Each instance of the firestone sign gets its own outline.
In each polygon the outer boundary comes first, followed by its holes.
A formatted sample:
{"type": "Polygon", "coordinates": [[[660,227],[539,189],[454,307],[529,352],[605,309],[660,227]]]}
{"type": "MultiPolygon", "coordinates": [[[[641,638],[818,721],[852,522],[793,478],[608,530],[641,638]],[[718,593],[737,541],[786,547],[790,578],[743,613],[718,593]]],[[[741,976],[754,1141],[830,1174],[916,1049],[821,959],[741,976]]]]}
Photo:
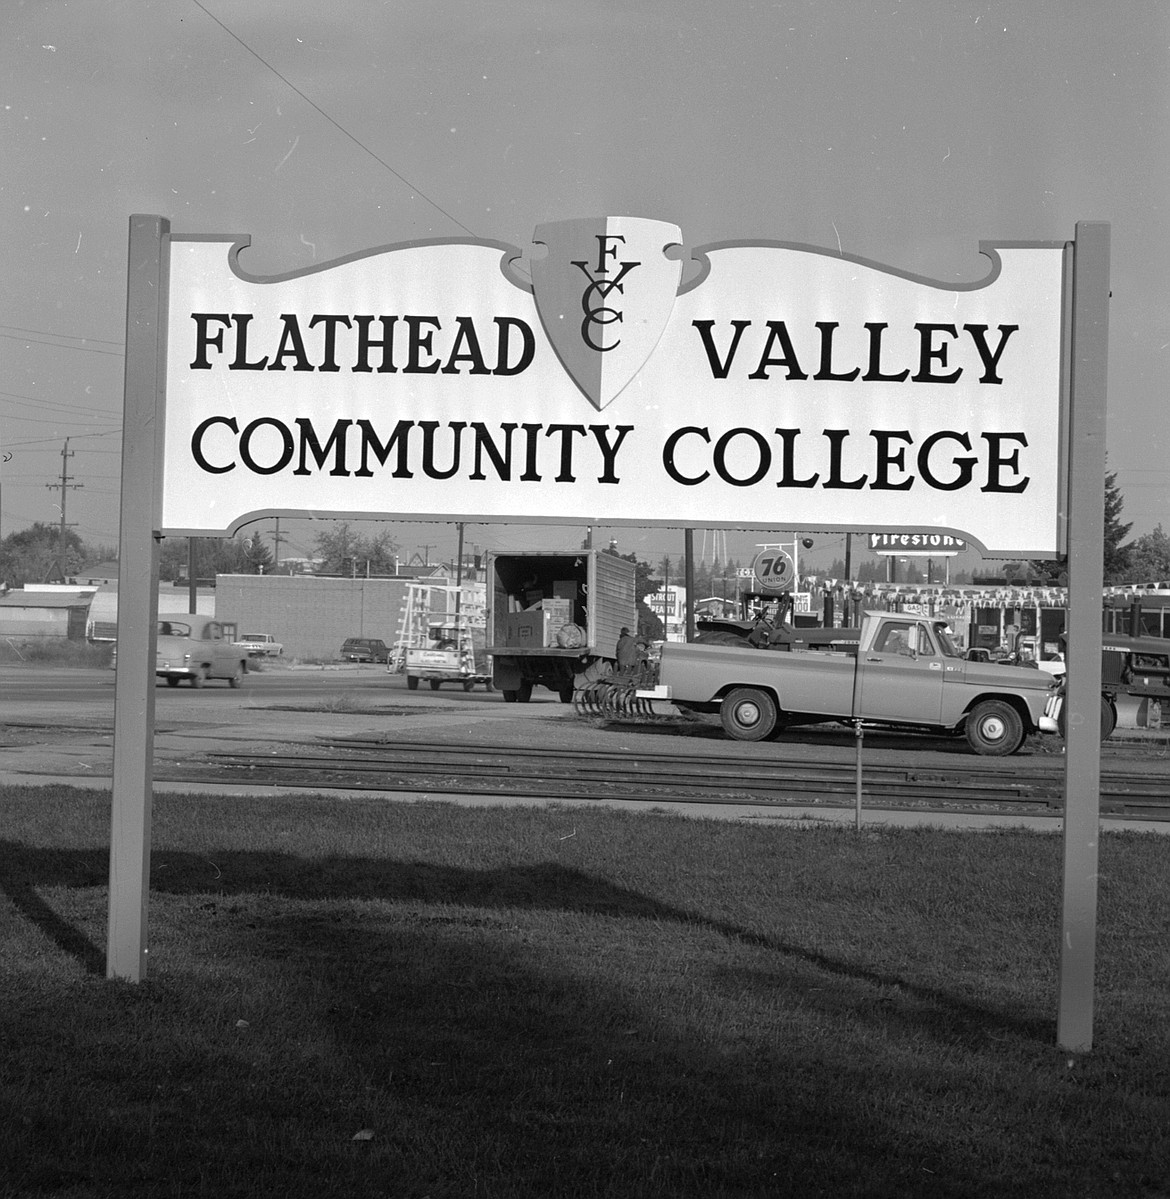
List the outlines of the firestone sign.
{"type": "Polygon", "coordinates": [[[251,277],[239,263],[248,238],[173,237],[170,244],[161,531],[224,534],[262,513],[412,516],[456,520],[697,526],[839,528],[948,531],[991,553],[1042,556],[1058,550],[1062,488],[1064,244],[982,244],[990,270],[978,283],[942,283],[821,249],[775,242],[718,244],[686,251],[678,227],[649,219],[609,217],[541,225],[527,251],[487,241],[440,241],[388,247],[286,275],[251,277]]]}
{"type": "Polygon", "coordinates": [[[968,548],[962,539],[951,535],[924,531],[910,533],[869,533],[869,549],[880,555],[913,556],[955,556],[968,548]]]}

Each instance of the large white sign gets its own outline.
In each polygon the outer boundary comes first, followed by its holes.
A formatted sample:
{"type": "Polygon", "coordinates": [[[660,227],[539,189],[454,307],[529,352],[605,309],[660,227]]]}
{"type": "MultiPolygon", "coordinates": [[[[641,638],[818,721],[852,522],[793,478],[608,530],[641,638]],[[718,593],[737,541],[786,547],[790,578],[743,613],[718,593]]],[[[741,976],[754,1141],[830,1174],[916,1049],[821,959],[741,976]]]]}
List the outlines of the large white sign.
{"type": "Polygon", "coordinates": [[[389,247],[287,275],[253,278],[240,265],[248,238],[171,239],[161,531],[178,534],[226,533],[261,514],[377,515],[466,520],[755,528],[928,529],[952,532],[993,555],[1040,556],[1056,552],[1062,503],[1062,327],[1065,250],[1061,244],[982,245],[991,270],[978,284],[942,284],[822,249],[776,243],[726,243],[685,252],[677,227],[641,218],[600,218],[541,226],[527,252],[492,242],[440,242],[389,247]]]}

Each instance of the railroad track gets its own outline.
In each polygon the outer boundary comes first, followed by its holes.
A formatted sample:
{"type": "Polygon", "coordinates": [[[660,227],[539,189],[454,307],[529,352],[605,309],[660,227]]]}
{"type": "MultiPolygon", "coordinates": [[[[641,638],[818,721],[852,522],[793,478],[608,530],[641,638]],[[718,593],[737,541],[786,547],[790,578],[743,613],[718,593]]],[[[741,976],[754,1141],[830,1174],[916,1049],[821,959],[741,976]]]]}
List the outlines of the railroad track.
{"type": "MultiPolygon", "coordinates": [[[[187,780],[392,792],[401,791],[623,801],[751,805],[762,807],[805,806],[851,806],[856,800],[856,767],[853,761],[697,753],[618,752],[345,738],[321,740],[293,754],[284,749],[267,753],[213,752],[181,767],[187,780]]],[[[1062,810],[1064,782],[1061,762],[1030,763],[1025,771],[1013,760],[964,762],[955,768],[863,762],[862,804],[875,809],[1051,815],[1062,810]]],[[[1134,771],[1102,769],[1100,802],[1101,814],[1153,820],[1170,819],[1170,786],[1166,779],[1134,771]]]]}

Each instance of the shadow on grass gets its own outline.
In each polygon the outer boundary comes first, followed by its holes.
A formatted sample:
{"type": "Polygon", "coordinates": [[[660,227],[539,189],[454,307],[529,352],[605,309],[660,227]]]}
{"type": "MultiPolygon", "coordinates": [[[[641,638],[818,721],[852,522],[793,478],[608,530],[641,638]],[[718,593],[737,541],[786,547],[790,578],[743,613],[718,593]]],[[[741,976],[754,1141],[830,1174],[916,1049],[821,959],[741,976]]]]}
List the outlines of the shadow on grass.
{"type": "MultiPolygon", "coordinates": [[[[898,975],[869,969],[737,924],[678,907],[557,863],[517,864],[482,870],[428,863],[345,856],[304,858],[272,852],[219,850],[212,857],[157,848],[152,857],[151,891],[158,894],[235,896],[274,895],[297,901],[367,901],[564,912],[603,917],[667,922],[709,930],[737,943],[769,952],[790,965],[808,966],[831,978],[887,990],[934,1010],[940,1038],[978,1041],[987,1035],[1016,1037],[1038,1042],[1051,1039],[1052,1020],[998,1011],[942,989],[922,986],[898,975]]],[[[104,849],[78,850],[46,849],[0,839],[0,885],[16,908],[51,940],[93,974],[105,973],[105,951],[59,916],[39,897],[38,887],[94,888],[108,886],[108,852],[104,849]]]]}
{"type": "MultiPolygon", "coordinates": [[[[928,1121],[895,1127],[886,1113],[899,1080],[897,1064],[850,1052],[849,1038],[802,1038],[784,1030],[708,1028],[663,1014],[652,1001],[670,992],[637,993],[587,971],[541,967],[502,931],[486,941],[474,917],[356,920],[288,907],[229,930],[233,957],[262,982],[240,987],[240,974],[168,973],[138,987],[98,988],[39,996],[4,1018],[21,1045],[39,1045],[35,1085],[0,1157],[20,1194],[118,1195],[310,1198],[514,1196],[518,1199],[812,1196],[1050,1195],[1046,1164],[1021,1162],[1011,1178],[1021,1189],[939,1189],[937,1178],[975,1178],[969,1142],[928,1121]],[[69,1033],[83,1007],[90,1026],[127,1030],[97,1037],[79,1062],[69,1033]],[[364,1145],[351,1142],[358,1128],[370,1132],[364,1145]]],[[[1005,1119],[1035,1118],[1009,1101],[1005,1119]]],[[[622,899],[603,888],[603,908],[622,899]]]]}

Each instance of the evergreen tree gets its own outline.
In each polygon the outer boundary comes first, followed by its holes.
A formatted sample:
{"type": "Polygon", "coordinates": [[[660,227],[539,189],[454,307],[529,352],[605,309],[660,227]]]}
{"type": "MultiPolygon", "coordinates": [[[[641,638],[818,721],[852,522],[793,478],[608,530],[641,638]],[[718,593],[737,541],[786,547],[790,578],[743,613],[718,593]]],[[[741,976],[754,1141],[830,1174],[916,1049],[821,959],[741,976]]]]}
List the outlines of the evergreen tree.
{"type": "Polygon", "coordinates": [[[1127,581],[1130,562],[1131,547],[1122,544],[1132,527],[1132,523],[1122,523],[1120,519],[1124,501],[1116,480],[1116,472],[1110,471],[1105,476],[1104,549],[1104,583],[1111,584],[1127,581]]]}
{"type": "Polygon", "coordinates": [[[271,548],[264,543],[259,530],[255,530],[252,535],[244,541],[243,546],[249,569],[246,573],[266,574],[271,572],[273,565],[273,554],[271,548]]]}
{"type": "MultiPolygon", "coordinates": [[[[1130,556],[1132,547],[1123,544],[1133,524],[1120,521],[1124,500],[1117,482],[1116,471],[1107,471],[1105,478],[1104,501],[1103,580],[1107,586],[1131,580],[1130,556]]],[[[1067,555],[1062,554],[1055,560],[1035,560],[1030,563],[1032,579],[1051,585],[1066,586],[1068,582],[1068,570],[1067,555]]]]}
{"type": "Polygon", "coordinates": [[[1170,540],[1160,522],[1153,532],[1139,537],[1129,549],[1129,582],[1158,582],[1170,579],[1170,540]]]}

